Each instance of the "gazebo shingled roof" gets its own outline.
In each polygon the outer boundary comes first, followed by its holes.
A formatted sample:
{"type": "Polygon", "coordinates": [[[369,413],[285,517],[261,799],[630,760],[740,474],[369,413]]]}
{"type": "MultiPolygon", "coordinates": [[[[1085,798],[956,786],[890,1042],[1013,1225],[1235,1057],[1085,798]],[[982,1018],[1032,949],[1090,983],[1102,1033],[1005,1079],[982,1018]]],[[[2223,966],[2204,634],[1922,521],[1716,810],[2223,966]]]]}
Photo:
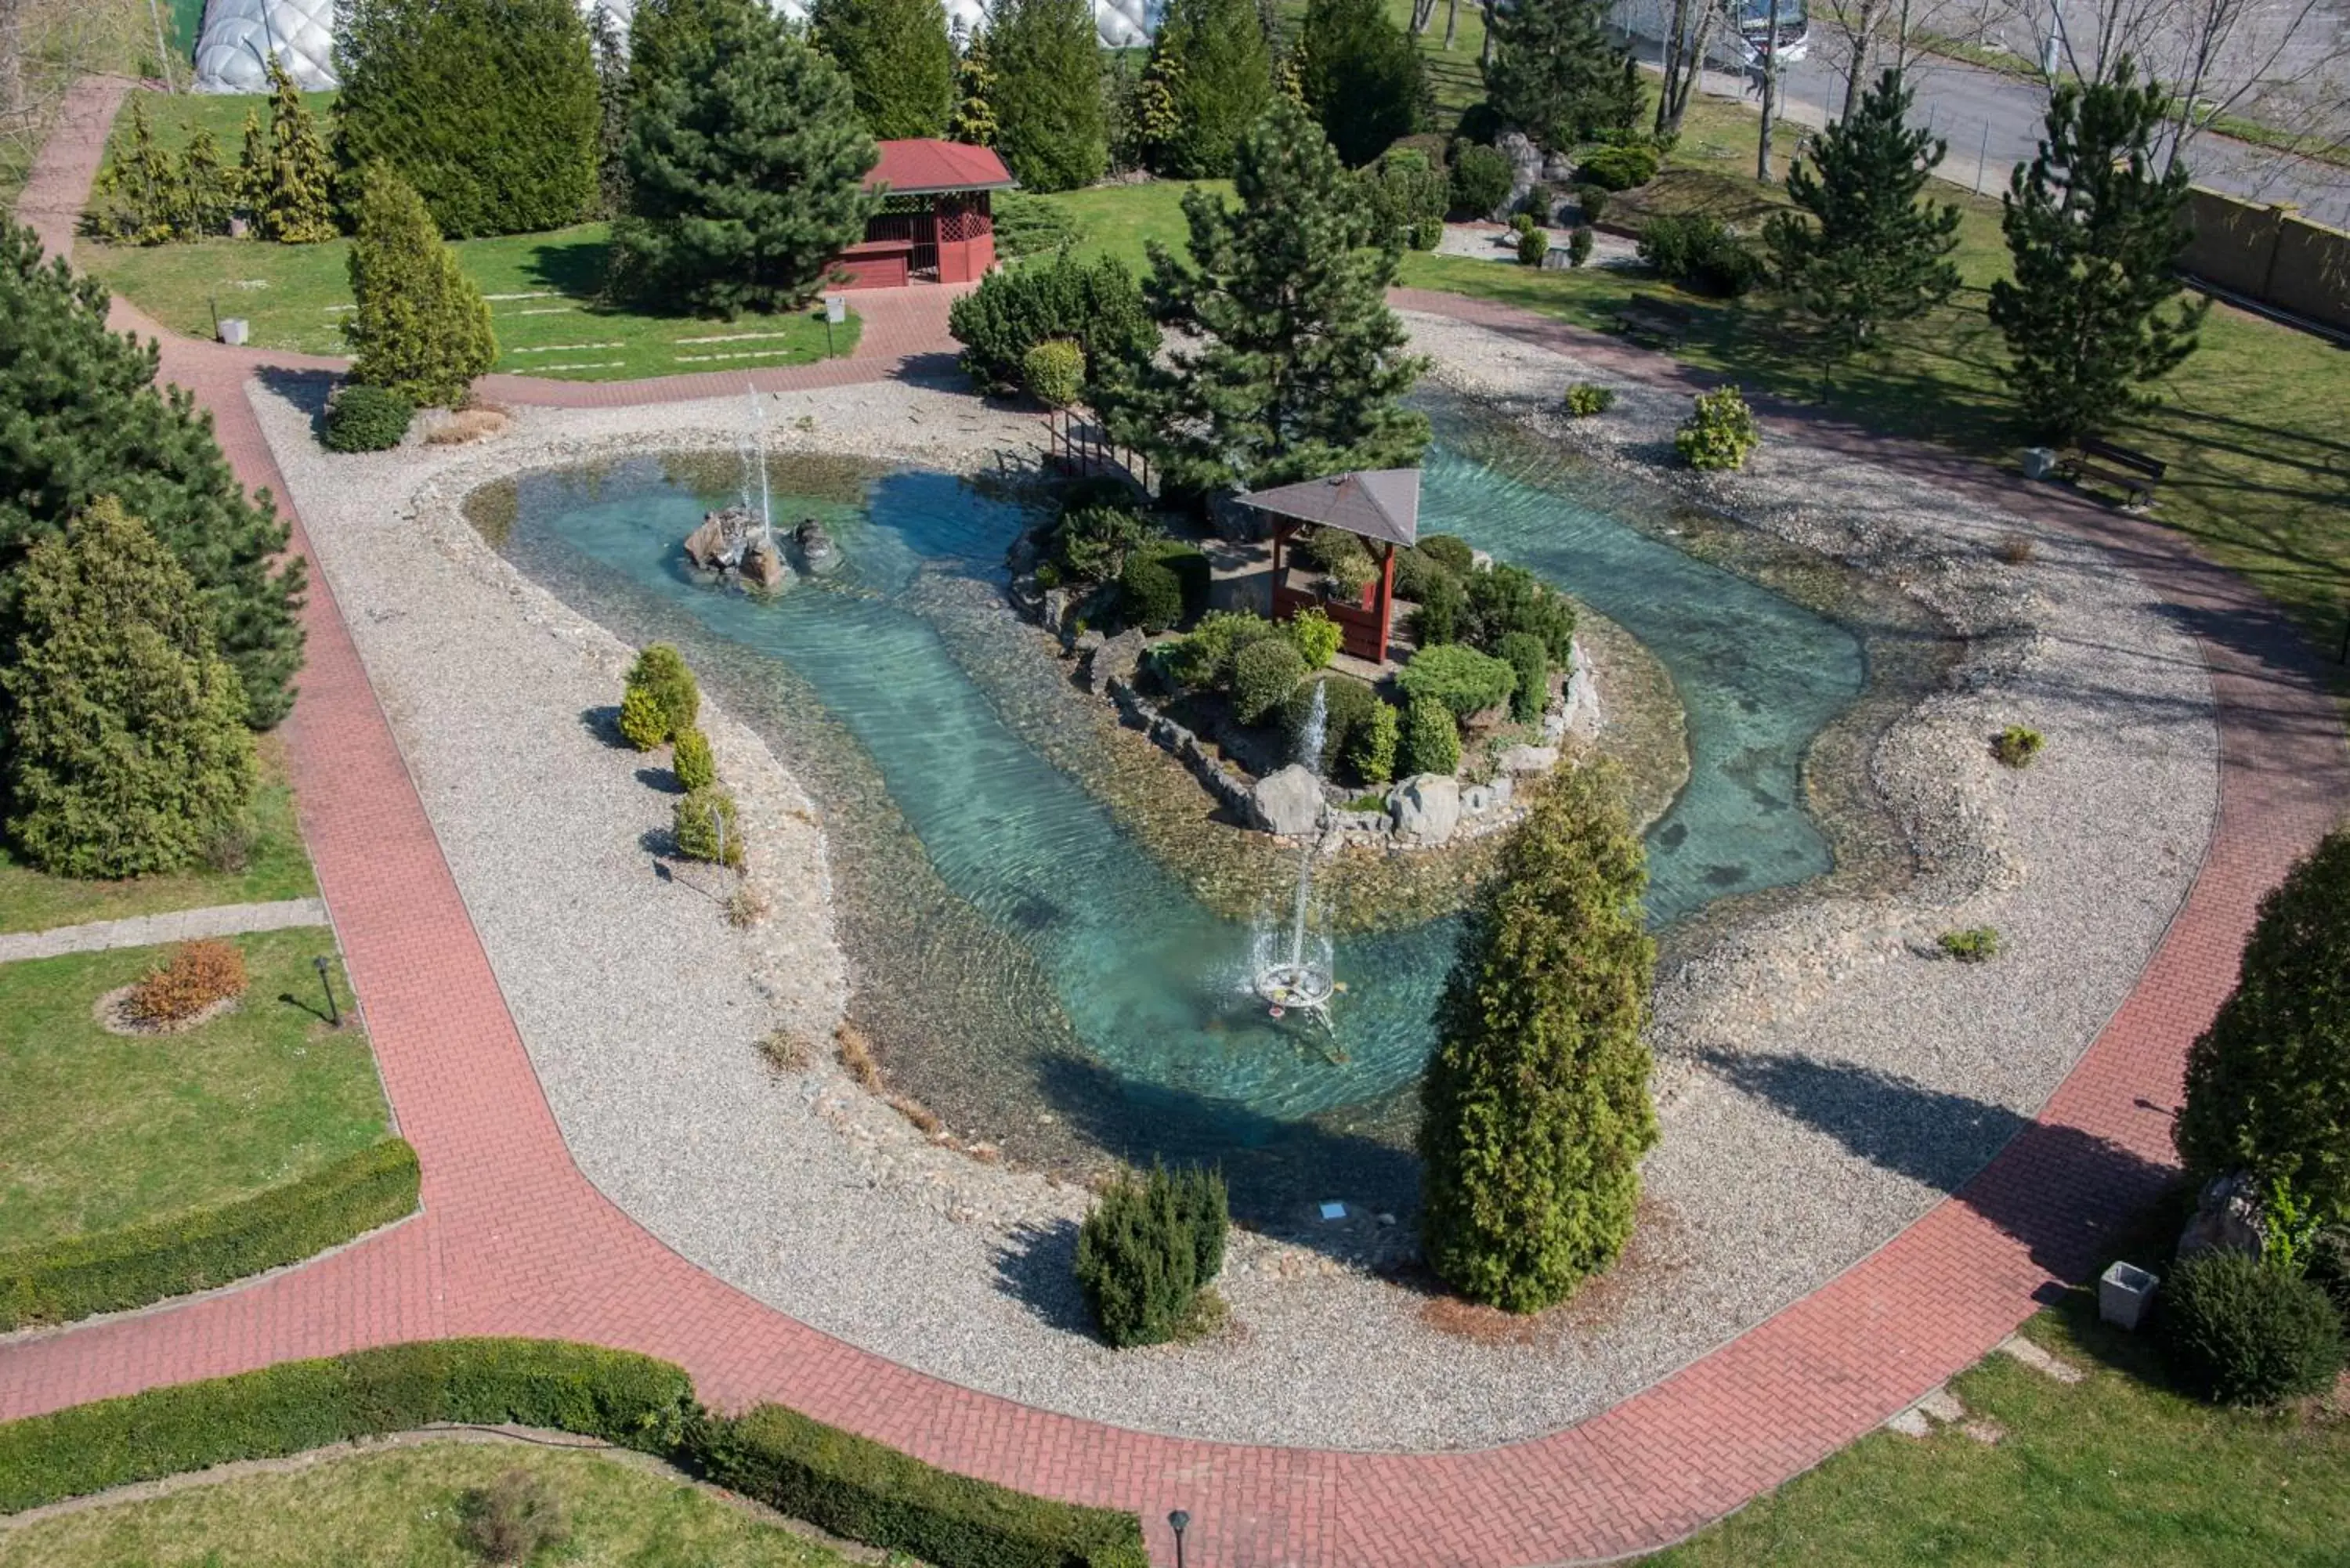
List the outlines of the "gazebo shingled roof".
{"type": "Polygon", "coordinates": [[[1410,546],[1416,543],[1421,471],[1409,468],[1356,472],[1261,491],[1242,493],[1235,500],[1251,508],[1394,545],[1410,546]]]}
{"type": "Polygon", "coordinates": [[[1014,189],[1018,184],[998,155],[991,149],[931,139],[879,140],[878,161],[863,181],[868,189],[885,185],[890,194],[905,196],[1014,189]]]}

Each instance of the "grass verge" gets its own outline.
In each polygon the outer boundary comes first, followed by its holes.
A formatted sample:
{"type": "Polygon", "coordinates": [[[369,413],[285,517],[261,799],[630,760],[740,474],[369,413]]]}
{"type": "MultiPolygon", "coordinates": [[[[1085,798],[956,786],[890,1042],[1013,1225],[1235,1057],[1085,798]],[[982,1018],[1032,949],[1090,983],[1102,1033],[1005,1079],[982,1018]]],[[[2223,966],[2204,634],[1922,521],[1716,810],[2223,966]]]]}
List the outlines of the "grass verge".
{"type": "Polygon", "coordinates": [[[87,881],[48,875],[19,863],[0,846],[0,933],[26,931],[217,905],[275,901],[313,896],[317,888],[299,836],[292,791],[286,776],[283,742],[276,736],[260,737],[262,774],[252,811],[252,838],[243,868],[232,871],[208,869],[109,881],[87,881]]]}

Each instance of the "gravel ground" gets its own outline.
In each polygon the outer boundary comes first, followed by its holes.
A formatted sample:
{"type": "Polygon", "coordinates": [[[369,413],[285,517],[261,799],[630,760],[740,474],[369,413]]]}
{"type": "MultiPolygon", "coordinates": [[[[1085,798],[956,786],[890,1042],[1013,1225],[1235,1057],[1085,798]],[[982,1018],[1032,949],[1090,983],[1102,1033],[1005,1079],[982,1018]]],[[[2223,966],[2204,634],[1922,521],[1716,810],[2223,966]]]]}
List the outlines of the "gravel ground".
{"type": "MultiPolygon", "coordinates": [[[[1511,1333],[1339,1262],[1381,1239],[1377,1216],[1355,1216],[1315,1250],[1240,1235],[1222,1282],[1235,1326],[1203,1345],[1112,1355],[1087,1336],[1067,1272],[1082,1192],[934,1147],[851,1083],[823,1051],[804,1073],[773,1071],[754,1045],[776,1027],[823,1041],[847,987],[826,912],[824,844],[797,787],[747,730],[711,714],[722,764],[760,827],[754,873],[776,914],[749,932],[728,927],[705,893],[656,877],[639,838],[666,826],[668,802],[584,715],[613,702],[628,650],[512,573],[454,513],[466,487],[499,473],[639,446],[733,443],[741,401],[581,412],[527,410],[495,445],[334,458],[314,446],[305,413],[257,386],[251,395],[406,753],[566,1135],[589,1179],[664,1240],[719,1275],[824,1330],[946,1378],[1067,1413],[1198,1437],[1375,1449],[1474,1447],[1530,1436],[1589,1416],[1725,1340],[1874,1249],[1988,1158],[2047,1095],[2126,992],[2193,876],[2216,805],[2215,742],[2196,650],[2126,575],[2095,551],[1845,462],[1780,446],[1713,495],[1771,529],[1888,575],[1980,639],[1954,682],[1895,727],[1873,754],[1876,780],[1925,855],[1928,869],[1898,895],[1814,900],[1747,925],[1667,979],[1658,1000],[1663,1142],[1649,1162],[1646,1220],[1624,1268],[1557,1314],[1511,1333]],[[1937,931],[1996,923],[2014,950],[1983,967],[1928,958],[1937,931]],[[1988,758],[1985,736],[2012,721],[2050,735],[2039,763],[2011,774],[1988,758]],[[2013,567],[1990,551],[2007,534],[2033,535],[2036,560],[2013,567]]],[[[1036,424],[939,389],[901,382],[775,399],[777,442],[965,469],[1035,445],[1036,424]]],[[[1586,371],[1566,359],[1437,319],[1414,319],[1419,343],[1469,390],[1548,404],[1586,371]]],[[[1679,405],[1630,388],[1590,441],[1613,461],[1652,467],[1679,405]]]]}

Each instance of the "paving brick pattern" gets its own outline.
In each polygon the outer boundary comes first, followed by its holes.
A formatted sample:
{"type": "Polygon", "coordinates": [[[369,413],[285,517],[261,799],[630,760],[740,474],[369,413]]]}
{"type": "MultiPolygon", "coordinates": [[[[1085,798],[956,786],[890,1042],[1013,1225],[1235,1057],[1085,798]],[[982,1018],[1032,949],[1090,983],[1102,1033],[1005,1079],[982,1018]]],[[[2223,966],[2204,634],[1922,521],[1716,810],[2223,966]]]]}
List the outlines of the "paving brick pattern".
{"type": "MultiPolygon", "coordinates": [[[[1596,1417],[1552,1436],[1493,1450],[1415,1455],[1358,1454],[1183,1441],[1056,1416],[948,1385],[833,1340],[719,1283],[670,1252],[603,1199],[572,1166],[355,649],[322,583],[307,607],[308,661],[287,736],[303,824],[402,1127],[423,1158],[423,1219],[255,1286],[124,1318],[0,1342],[0,1414],[16,1415],[284,1359],[421,1335],[498,1333],[579,1338],[675,1358],[721,1407],[776,1399],[937,1462],[1020,1488],[1140,1511],[1160,1561],[1172,1561],[1166,1511],[1191,1511],[1189,1561],[1213,1568],[1483,1568],[1606,1559],[1669,1543],[1821,1459],[1996,1346],[2051,1285],[2093,1268],[2104,1236],[2161,1181],[2182,1054],[2227,989],[2257,896],[2340,815],[2350,784],[2334,711],[2291,629],[2240,582],[2197,561],[2158,527],[2005,482],[1949,454],[1876,438],[1796,410],[1766,410],[1766,425],[1858,452],[1916,481],[1955,486],[2096,534],[2160,586],[2206,650],[2222,726],[2222,809],[2208,862],[2141,983],[2035,1123],[1975,1179],[1876,1254],[1741,1337],[1596,1417]]],[[[241,390],[255,357],[171,342],[165,373],[196,390],[246,483],[283,489],[241,390]]],[[[1409,294],[1399,303],[1466,317],[1654,380],[1698,382],[1669,362],[1505,308],[1409,294]]],[[[68,123],[42,171],[55,211],[78,205],[71,162],[85,185],[104,114],[68,123]]],[[[943,351],[910,315],[868,337],[869,354],[824,375],[890,375],[902,357],[943,351]]],[[[608,385],[543,392],[546,400],[628,399],[630,389],[608,385]]],[[[541,397],[536,382],[498,395],[541,397]]]]}

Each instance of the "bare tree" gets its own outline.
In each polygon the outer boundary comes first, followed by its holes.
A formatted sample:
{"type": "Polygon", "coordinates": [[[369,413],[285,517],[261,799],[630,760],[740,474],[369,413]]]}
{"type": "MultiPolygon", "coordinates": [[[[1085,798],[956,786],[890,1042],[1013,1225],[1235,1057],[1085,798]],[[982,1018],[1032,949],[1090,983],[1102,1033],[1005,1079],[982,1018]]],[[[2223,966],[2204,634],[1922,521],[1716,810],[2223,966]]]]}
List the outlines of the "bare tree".
{"type": "Polygon", "coordinates": [[[1415,36],[1424,35],[1430,25],[1438,0],[1412,0],[1410,31],[1415,36]]]}
{"type": "Polygon", "coordinates": [[[1441,47],[1448,52],[1454,48],[1460,12],[1461,0],[1448,0],[1446,26],[1441,47]]]}
{"type": "Polygon", "coordinates": [[[145,41],[148,19],[127,6],[93,5],[84,0],[0,0],[0,175],[27,168],[54,124],[67,91],[79,77],[94,72],[135,70],[151,46],[145,41]]]}
{"type": "Polygon", "coordinates": [[[1761,99],[1756,178],[1766,184],[1773,181],[1773,140],[1780,109],[1779,94],[1781,58],[1780,0],[1763,0],[1768,17],[1762,39],[1762,56],[1760,63],[1761,99]]]}
{"type": "Polygon", "coordinates": [[[1713,27],[1722,16],[1722,0],[1670,0],[1661,61],[1663,76],[1655,117],[1655,132],[1660,136],[1678,132],[1701,74],[1713,27]]]}

